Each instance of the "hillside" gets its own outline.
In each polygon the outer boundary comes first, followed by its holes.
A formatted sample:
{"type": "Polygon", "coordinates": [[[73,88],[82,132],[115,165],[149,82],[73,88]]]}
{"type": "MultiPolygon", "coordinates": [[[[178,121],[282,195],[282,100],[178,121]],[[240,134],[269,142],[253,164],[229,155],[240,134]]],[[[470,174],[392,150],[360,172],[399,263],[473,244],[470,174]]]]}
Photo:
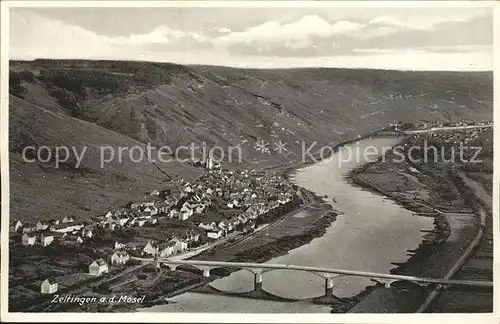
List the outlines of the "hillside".
{"type": "Polygon", "coordinates": [[[195,169],[181,162],[157,163],[158,167],[148,161],[111,163],[103,169],[99,167],[99,146],[143,146],[150,141],[155,146],[168,145],[173,149],[191,142],[226,148],[240,145],[243,156],[242,163],[231,163],[231,167],[263,167],[301,158],[302,142],[307,147],[314,142],[324,144],[351,139],[362,133],[380,128],[394,121],[417,122],[427,120],[492,120],[492,73],[407,72],[372,70],[322,69],[252,70],[206,66],[182,66],[171,64],[132,62],[37,60],[29,62],[11,61],[10,105],[9,109],[11,197],[11,219],[54,218],[69,214],[83,218],[98,214],[132,200],[139,200],[171,176],[193,177],[198,173],[195,169]],[[45,164],[28,164],[21,160],[22,147],[34,145],[89,147],[81,167],[75,171],[72,162],[58,170],[45,164]],[[272,151],[263,154],[255,148],[258,139],[269,143],[286,142],[288,151],[282,154],[272,151]]]}

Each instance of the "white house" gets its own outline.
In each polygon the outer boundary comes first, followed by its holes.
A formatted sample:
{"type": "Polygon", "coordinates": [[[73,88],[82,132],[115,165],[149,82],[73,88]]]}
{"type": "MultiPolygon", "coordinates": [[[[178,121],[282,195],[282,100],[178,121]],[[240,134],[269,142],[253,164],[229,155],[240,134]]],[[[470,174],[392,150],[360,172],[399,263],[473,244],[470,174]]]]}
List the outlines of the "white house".
{"type": "Polygon", "coordinates": [[[195,209],[194,213],[198,213],[197,214],[201,213],[205,210],[206,206],[205,204],[201,203],[199,204],[197,204],[195,209]]]}
{"type": "Polygon", "coordinates": [[[38,221],[36,224],[36,229],[39,231],[44,230],[48,228],[48,224],[45,223],[41,221],[38,221]]]}
{"type": "Polygon", "coordinates": [[[106,219],[107,223],[111,226],[111,224],[116,224],[122,226],[126,224],[124,223],[127,223],[129,219],[127,216],[118,216],[115,215],[111,216],[106,219]]]}
{"type": "Polygon", "coordinates": [[[23,226],[22,221],[21,223],[18,219],[14,224],[13,228],[15,232],[17,232],[21,230],[23,226]]]}
{"type": "Polygon", "coordinates": [[[185,203],[182,207],[180,211],[179,218],[181,220],[186,220],[193,215],[193,210],[189,205],[185,203]]]}
{"type": "Polygon", "coordinates": [[[32,246],[36,244],[36,236],[32,234],[24,233],[22,237],[22,245],[28,246],[32,246]]]}
{"type": "Polygon", "coordinates": [[[158,248],[160,257],[167,257],[175,252],[175,242],[171,241],[168,242],[159,246],[158,248]]]}
{"type": "Polygon", "coordinates": [[[92,238],[93,234],[92,230],[89,228],[85,229],[82,230],[82,235],[83,237],[92,238]]]}
{"type": "Polygon", "coordinates": [[[172,218],[179,218],[179,211],[176,209],[172,209],[169,214],[169,217],[172,218]]]}
{"type": "Polygon", "coordinates": [[[152,243],[153,242],[148,242],[144,248],[143,249],[143,254],[147,254],[153,256],[157,254],[158,250],[152,243]]]}
{"type": "Polygon", "coordinates": [[[121,249],[125,246],[117,241],[115,241],[115,243],[114,248],[118,250],[119,249],[121,249]]]}
{"type": "Polygon", "coordinates": [[[173,239],[169,241],[174,243],[174,251],[177,252],[182,252],[186,250],[188,246],[187,242],[180,240],[177,238],[173,238],[173,239]]]}
{"type": "Polygon", "coordinates": [[[74,218],[71,216],[67,216],[63,218],[62,223],[70,223],[74,222],[74,218]]]}
{"type": "Polygon", "coordinates": [[[41,285],[41,293],[44,294],[51,294],[57,292],[58,288],[58,286],[57,281],[53,278],[48,278],[44,280],[41,285]]]}
{"type": "Polygon", "coordinates": [[[50,219],[48,223],[50,228],[50,226],[55,226],[60,224],[60,221],[56,219],[51,219],[51,221],[50,219]]]}
{"type": "Polygon", "coordinates": [[[106,263],[103,258],[95,260],[92,264],[89,265],[89,274],[95,276],[99,276],[109,271],[107,263],[106,263]]]}
{"type": "Polygon", "coordinates": [[[224,231],[229,232],[231,232],[233,229],[233,224],[228,220],[224,220],[220,222],[219,221],[218,227],[224,231]]]}
{"type": "Polygon", "coordinates": [[[129,220],[129,218],[127,216],[123,215],[119,217],[119,223],[118,223],[120,226],[124,226],[129,220]]]}
{"type": "Polygon", "coordinates": [[[145,206],[144,213],[147,213],[145,214],[149,216],[153,216],[157,214],[158,214],[158,208],[154,206],[147,206],[146,208],[145,206]]]}
{"type": "Polygon", "coordinates": [[[206,161],[205,164],[206,169],[210,170],[213,169],[214,165],[214,162],[211,156],[209,156],[206,161]]]}
{"type": "Polygon", "coordinates": [[[207,230],[207,232],[206,232],[208,237],[214,239],[219,239],[222,235],[222,230],[220,229],[216,229],[212,230],[207,230]]]}
{"type": "Polygon", "coordinates": [[[148,221],[144,218],[137,218],[135,223],[140,227],[141,227],[148,221]]]}
{"type": "Polygon", "coordinates": [[[50,234],[46,234],[42,233],[40,236],[40,244],[44,247],[45,247],[51,244],[54,240],[54,236],[50,234]]]}
{"type": "Polygon", "coordinates": [[[240,222],[240,224],[245,224],[248,220],[248,219],[245,215],[241,214],[237,217],[240,222]]]}
{"type": "Polygon", "coordinates": [[[84,225],[82,224],[70,224],[62,222],[65,224],[63,224],[55,226],[50,229],[54,232],[63,233],[67,233],[77,231],[84,227],[84,225]]]}
{"type": "Polygon", "coordinates": [[[129,259],[130,258],[128,253],[125,251],[117,251],[112,255],[111,259],[111,263],[112,265],[115,264],[124,265],[129,259]]]}
{"type": "Polygon", "coordinates": [[[206,229],[204,230],[215,229],[216,227],[216,223],[214,222],[203,222],[198,225],[201,228],[206,229]]]}

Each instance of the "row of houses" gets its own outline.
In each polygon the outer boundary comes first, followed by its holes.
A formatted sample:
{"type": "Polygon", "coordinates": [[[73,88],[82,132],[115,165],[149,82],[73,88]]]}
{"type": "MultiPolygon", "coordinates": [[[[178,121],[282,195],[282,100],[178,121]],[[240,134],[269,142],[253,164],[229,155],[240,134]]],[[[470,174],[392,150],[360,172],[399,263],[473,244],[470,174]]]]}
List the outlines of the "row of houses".
{"type": "Polygon", "coordinates": [[[89,227],[84,227],[78,226],[73,228],[72,227],[72,231],[60,231],[52,229],[48,229],[37,231],[30,231],[24,232],[21,238],[21,244],[25,246],[29,246],[40,245],[43,247],[49,246],[51,244],[56,241],[63,244],[78,244],[83,243],[85,239],[89,239],[93,237],[93,230],[89,227]]]}
{"type": "Polygon", "coordinates": [[[51,231],[64,233],[65,232],[71,232],[83,228],[85,225],[81,223],[76,223],[72,216],[64,217],[62,221],[52,219],[48,221],[43,221],[41,220],[35,223],[28,222],[24,222],[24,223],[19,220],[14,220],[10,227],[11,232],[20,232],[25,233],[41,231],[45,230],[50,229],[51,231]]]}
{"type": "Polygon", "coordinates": [[[266,205],[264,204],[253,205],[249,207],[242,213],[236,216],[218,222],[212,221],[200,222],[197,227],[204,229],[207,237],[214,239],[218,239],[236,230],[237,226],[241,224],[246,228],[255,228],[255,222],[258,217],[265,214],[281,205],[290,201],[291,199],[287,197],[282,200],[277,201],[273,201],[266,205]]]}
{"type": "MultiPolygon", "coordinates": [[[[188,242],[184,240],[178,238],[174,238],[166,242],[161,243],[150,241],[146,244],[142,251],[142,255],[148,255],[154,257],[158,256],[161,257],[167,257],[175,254],[185,252],[188,248],[188,242]]],[[[199,241],[199,235],[194,237],[194,241],[199,241]]]]}
{"type": "MultiPolygon", "coordinates": [[[[255,220],[257,216],[291,200],[295,192],[282,176],[268,173],[244,170],[240,172],[229,171],[216,175],[208,172],[193,183],[182,181],[174,182],[168,189],[170,194],[161,200],[132,203],[128,207],[108,212],[104,215],[95,219],[96,223],[92,225],[87,225],[75,222],[73,218],[68,216],[61,220],[39,221],[35,224],[16,222],[12,225],[14,231],[21,231],[25,234],[21,239],[23,245],[31,246],[37,244],[46,246],[58,239],[69,244],[80,244],[87,238],[92,237],[92,227],[97,226],[114,230],[118,228],[137,226],[141,227],[147,224],[157,224],[159,215],[186,221],[196,214],[203,215],[214,203],[218,204],[217,209],[224,208],[237,211],[244,210],[240,215],[226,219],[214,225],[207,221],[200,220],[195,225],[204,229],[208,238],[217,239],[231,232],[239,224],[247,224],[248,220],[255,220]]],[[[161,192],[157,190],[151,194],[159,196],[161,192]]]]}

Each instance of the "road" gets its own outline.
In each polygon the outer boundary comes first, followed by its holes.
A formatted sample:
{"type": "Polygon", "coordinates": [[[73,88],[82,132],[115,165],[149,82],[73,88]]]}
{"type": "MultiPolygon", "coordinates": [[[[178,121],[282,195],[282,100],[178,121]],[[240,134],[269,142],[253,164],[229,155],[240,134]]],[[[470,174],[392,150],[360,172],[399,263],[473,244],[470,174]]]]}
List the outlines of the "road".
{"type": "Polygon", "coordinates": [[[307,207],[308,207],[306,204],[305,206],[301,206],[298,208],[288,213],[277,221],[273,223],[267,225],[242,238],[241,239],[231,243],[229,246],[233,246],[237,244],[243,243],[253,238],[258,235],[261,235],[267,231],[268,231],[284,222],[285,220],[294,215],[302,211],[307,207]]]}
{"type": "Polygon", "coordinates": [[[447,131],[471,129],[486,128],[491,128],[493,127],[492,123],[491,125],[475,125],[459,126],[439,127],[435,127],[427,129],[417,130],[402,131],[403,133],[408,135],[426,133],[437,131],[447,131]]]}
{"type": "MultiPolygon", "coordinates": [[[[479,245],[484,234],[486,223],[486,213],[482,207],[478,207],[478,212],[480,216],[480,226],[476,235],[462,255],[452,266],[443,279],[450,279],[463,267],[473,254],[479,245]]],[[[457,172],[467,186],[472,189],[477,198],[481,200],[485,204],[491,208],[492,200],[480,185],[466,176],[461,170],[457,172]]],[[[438,285],[427,297],[416,312],[418,313],[425,312],[434,301],[438,298],[444,287],[442,285],[438,285]]]]}

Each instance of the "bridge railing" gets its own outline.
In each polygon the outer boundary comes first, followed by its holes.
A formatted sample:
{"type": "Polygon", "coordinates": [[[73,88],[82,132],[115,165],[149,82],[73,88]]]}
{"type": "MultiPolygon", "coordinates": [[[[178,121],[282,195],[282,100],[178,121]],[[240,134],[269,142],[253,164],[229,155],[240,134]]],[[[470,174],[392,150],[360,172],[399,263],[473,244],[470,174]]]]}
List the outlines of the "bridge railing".
{"type": "Polygon", "coordinates": [[[209,267],[213,268],[222,267],[231,267],[245,269],[257,269],[280,270],[292,270],[318,273],[335,274],[364,277],[402,281],[409,281],[418,283],[422,283],[448,285],[486,287],[493,287],[493,282],[483,281],[459,280],[431,278],[421,277],[402,275],[350,270],[315,267],[279,264],[232,262],[212,261],[190,260],[171,260],[167,258],[158,258],[157,261],[163,263],[171,265],[188,265],[198,267],[209,267]]]}

